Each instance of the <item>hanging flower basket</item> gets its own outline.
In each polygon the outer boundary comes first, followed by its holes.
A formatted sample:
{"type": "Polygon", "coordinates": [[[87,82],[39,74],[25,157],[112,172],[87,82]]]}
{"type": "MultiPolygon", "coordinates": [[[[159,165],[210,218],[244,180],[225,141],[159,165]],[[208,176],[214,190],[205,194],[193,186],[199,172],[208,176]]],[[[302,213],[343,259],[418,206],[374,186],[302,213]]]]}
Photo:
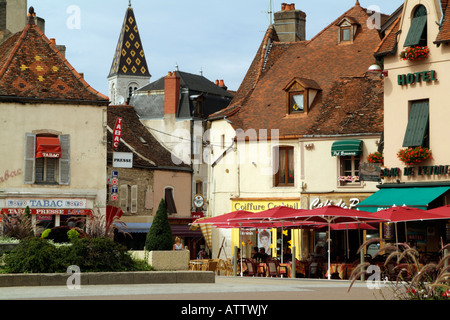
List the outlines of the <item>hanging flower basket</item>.
{"type": "Polygon", "coordinates": [[[428,47],[426,46],[422,47],[420,46],[416,46],[414,47],[408,47],[403,50],[400,54],[400,58],[403,60],[416,61],[428,58],[430,52],[428,47]]]}
{"type": "Polygon", "coordinates": [[[367,158],[367,161],[370,163],[378,163],[382,165],[384,164],[384,157],[383,153],[377,152],[373,152],[375,153],[370,153],[367,158]]]}
{"type": "Polygon", "coordinates": [[[408,166],[410,166],[421,162],[428,159],[433,159],[432,156],[432,152],[428,148],[420,147],[417,147],[413,148],[402,149],[397,153],[397,157],[404,163],[408,166]]]}

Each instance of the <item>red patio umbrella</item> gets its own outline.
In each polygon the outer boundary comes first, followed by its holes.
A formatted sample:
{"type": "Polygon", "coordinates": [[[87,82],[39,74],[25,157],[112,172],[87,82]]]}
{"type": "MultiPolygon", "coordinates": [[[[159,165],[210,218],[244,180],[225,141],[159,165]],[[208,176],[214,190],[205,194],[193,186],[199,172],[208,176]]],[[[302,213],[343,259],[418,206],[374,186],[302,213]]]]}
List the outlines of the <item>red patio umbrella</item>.
{"type": "Polygon", "coordinates": [[[331,279],[331,274],[330,270],[331,264],[330,258],[331,242],[330,236],[331,224],[349,223],[356,222],[365,222],[370,221],[374,222],[381,219],[368,212],[349,209],[347,209],[337,206],[332,205],[328,206],[324,206],[319,208],[308,210],[303,210],[299,212],[290,214],[283,217],[284,220],[293,220],[301,224],[306,222],[325,223],[328,225],[328,274],[328,279],[331,279]]]}
{"type": "Polygon", "coordinates": [[[229,224],[229,219],[236,218],[251,213],[251,212],[243,210],[238,210],[240,211],[236,211],[221,215],[218,216],[205,219],[200,218],[193,222],[192,224],[207,224],[220,225],[224,225],[229,224]]]}
{"type": "Polygon", "coordinates": [[[429,213],[431,213],[437,215],[442,216],[442,219],[450,219],[450,205],[447,205],[439,207],[426,211],[429,213]]]}

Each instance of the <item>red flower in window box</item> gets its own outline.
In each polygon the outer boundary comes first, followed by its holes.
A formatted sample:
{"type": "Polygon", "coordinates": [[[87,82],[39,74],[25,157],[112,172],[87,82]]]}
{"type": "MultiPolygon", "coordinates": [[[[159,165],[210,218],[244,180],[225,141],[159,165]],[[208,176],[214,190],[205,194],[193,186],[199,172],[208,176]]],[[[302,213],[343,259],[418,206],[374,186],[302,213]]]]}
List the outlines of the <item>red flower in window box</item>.
{"type": "Polygon", "coordinates": [[[433,159],[432,156],[432,152],[428,148],[422,147],[417,147],[413,148],[402,149],[397,153],[397,157],[404,163],[408,166],[412,166],[413,165],[421,162],[428,159],[433,159]]]}
{"type": "Polygon", "coordinates": [[[370,163],[379,163],[383,165],[384,163],[384,157],[383,153],[379,152],[373,152],[375,153],[370,153],[367,158],[367,161],[370,163]]]}
{"type": "Polygon", "coordinates": [[[408,47],[403,50],[400,54],[400,58],[403,60],[407,60],[412,61],[420,60],[428,58],[430,51],[428,47],[426,46],[416,46],[414,47],[408,47]]]}

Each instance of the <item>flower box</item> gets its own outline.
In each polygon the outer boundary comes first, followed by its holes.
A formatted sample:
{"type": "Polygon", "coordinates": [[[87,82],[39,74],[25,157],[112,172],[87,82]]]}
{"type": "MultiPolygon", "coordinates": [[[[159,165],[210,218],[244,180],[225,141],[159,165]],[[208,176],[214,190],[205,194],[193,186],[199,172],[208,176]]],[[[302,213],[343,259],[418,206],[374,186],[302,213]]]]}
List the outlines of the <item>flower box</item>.
{"type": "Polygon", "coordinates": [[[402,60],[417,61],[428,58],[430,52],[428,47],[426,46],[415,46],[413,47],[408,47],[406,48],[400,53],[400,57],[402,60]]]}
{"type": "Polygon", "coordinates": [[[339,182],[359,182],[359,176],[339,176],[338,179],[339,182]]]}
{"type": "Polygon", "coordinates": [[[401,149],[397,154],[398,159],[400,160],[408,166],[411,166],[415,164],[420,163],[425,160],[429,159],[433,159],[431,150],[428,149],[430,148],[420,147],[412,147],[405,149],[401,149]]]}
{"type": "Polygon", "coordinates": [[[384,164],[384,157],[383,153],[379,152],[373,152],[375,153],[370,153],[367,158],[368,163],[378,163],[382,165],[384,164]]]}

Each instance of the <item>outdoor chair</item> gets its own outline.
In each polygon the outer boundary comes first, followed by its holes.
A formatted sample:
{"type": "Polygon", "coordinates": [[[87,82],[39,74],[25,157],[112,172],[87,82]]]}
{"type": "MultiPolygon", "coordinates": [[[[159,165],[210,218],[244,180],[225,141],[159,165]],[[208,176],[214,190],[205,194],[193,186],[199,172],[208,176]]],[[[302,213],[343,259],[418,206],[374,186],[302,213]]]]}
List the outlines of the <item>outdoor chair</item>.
{"type": "MultiPolygon", "coordinates": [[[[270,258],[266,260],[266,264],[268,269],[268,276],[271,277],[275,276],[276,277],[280,277],[281,275],[280,268],[280,264],[278,260],[273,258],[270,258]]],[[[287,270],[284,265],[283,268],[285,268],[285,273],[287,276],[287,270]]]]}
{"type": "Polygon", "coordinates": [[[254,262],[249,259],[246,259],[245,262],[247,269],[246,276],[257,276],[258,274],[257,267],[254,262]]]}

